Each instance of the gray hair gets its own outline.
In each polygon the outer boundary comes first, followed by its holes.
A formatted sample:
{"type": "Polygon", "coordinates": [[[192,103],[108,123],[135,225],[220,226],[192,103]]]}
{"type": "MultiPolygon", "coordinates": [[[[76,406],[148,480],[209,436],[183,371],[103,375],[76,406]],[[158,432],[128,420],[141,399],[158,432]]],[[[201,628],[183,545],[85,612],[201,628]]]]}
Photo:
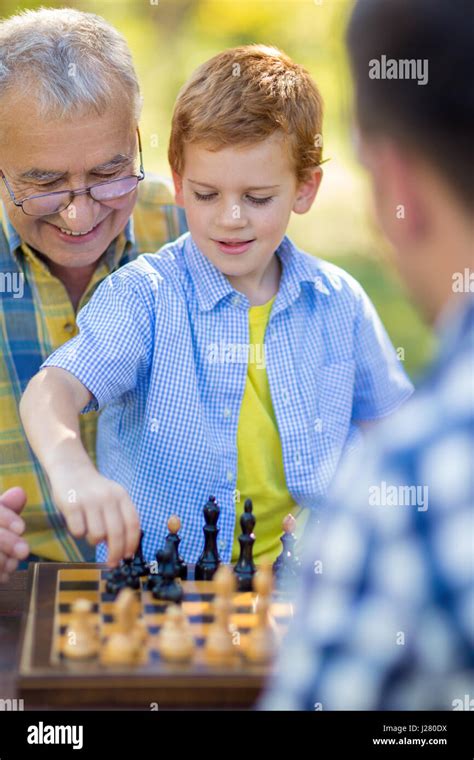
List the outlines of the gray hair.
{"type": "Polygon", "coordinates": [[[99,16],[67,8],[59,9],[41,8],[20,13],[0,22],[0,101],[9,92],[20,92],[32,98],[37,103],[41,117],[62,117],[82,111],[94,111],[101,114],[112,101],[119,88],[130,103],[133,116],[138,122],[142,104],[139,86],[131,54],[124,38],[118,31],[99,16]]]}

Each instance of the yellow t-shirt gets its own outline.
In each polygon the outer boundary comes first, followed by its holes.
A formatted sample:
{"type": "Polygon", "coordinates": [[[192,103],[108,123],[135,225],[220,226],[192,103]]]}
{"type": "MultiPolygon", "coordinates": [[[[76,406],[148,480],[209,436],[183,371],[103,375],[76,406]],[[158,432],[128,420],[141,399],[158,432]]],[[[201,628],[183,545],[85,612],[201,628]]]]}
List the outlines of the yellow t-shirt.
{"type": "Polygon", "coordinates": [[[237,437],[238,457],[236,520],[232,557],[234,563],[239,557],[238,537],[241,533],[240,520],[245,500],[251,497],[253,504],[253,512],[256,518],[255,533],[256,538],[253,555],[257,561],[263,558],[273,561],[281,551],[282,521],[290,512],[297,518],[298,534],[307,518],[307,510],[302,510],[293,500],[286,485],[280,436],[273,408],[264,354],[264,336],[275,297],[263,305],[249,308],[249,358],[246,384],[240,413],[237,437]]]}

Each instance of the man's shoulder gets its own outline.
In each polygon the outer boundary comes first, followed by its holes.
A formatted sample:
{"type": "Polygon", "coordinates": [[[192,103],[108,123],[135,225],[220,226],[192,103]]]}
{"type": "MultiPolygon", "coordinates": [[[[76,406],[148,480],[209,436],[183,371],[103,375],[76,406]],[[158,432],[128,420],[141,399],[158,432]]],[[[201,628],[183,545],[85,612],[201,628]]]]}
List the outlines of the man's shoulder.
{"type": "Polygon", "coordinates": [[[147,175],[147,177],[139,186],[137,201],[133,213],[133,227],[136,255],[147,252],[155,251],[165,244],[174,240],[187,229],[184,211],[175,204],[172,183],[169,179],[155,175],[147,175]]]}
{"type": "Polygon", "coordinates": [[[172,180],[167,177],[155,174],[147,174],[145,178],[139,185],[138,189],[136,209],[174,204],[174,194],[172,180]]]}
{"type": "Polygon", "coordinates": [[[455,479],[459,484],[463,480],[467,484],[472,476],[468,475],[472,468],[472,450],[474,446],[474,391],[472,381],[472,369],[474,358],[472,352],[462,351],[432,379],[428,377],[415,394],[398,412],[376,429],[373,443],[386,463],[400,470],[410,469],[413,475],[426,480],[431,472],[439,479],[452,480],[457,471],[455,479]]]}

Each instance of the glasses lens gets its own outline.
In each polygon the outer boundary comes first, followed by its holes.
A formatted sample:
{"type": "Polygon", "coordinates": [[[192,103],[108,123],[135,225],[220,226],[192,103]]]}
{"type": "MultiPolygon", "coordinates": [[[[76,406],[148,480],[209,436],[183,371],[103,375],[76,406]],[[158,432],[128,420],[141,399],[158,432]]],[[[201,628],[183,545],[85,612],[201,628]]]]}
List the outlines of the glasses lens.
{"type": "Polygon", "coordinates": [[[95,200],[103,202],[118,200],[132,192],[137,186],[138,182],[138,178],[133,176],[111,181],[107,183],[99,184],[91,188],[90,193],[95,200]]]}
{"type": "Polygon", "coordinates": [[[26,214],[31,215],[45,216],[60,212],[69,205],[71,199],[71,195],[68,191],[63,193],[51,194],[35,198],[30,198],[23,201],[23,209],[26,214]]]}

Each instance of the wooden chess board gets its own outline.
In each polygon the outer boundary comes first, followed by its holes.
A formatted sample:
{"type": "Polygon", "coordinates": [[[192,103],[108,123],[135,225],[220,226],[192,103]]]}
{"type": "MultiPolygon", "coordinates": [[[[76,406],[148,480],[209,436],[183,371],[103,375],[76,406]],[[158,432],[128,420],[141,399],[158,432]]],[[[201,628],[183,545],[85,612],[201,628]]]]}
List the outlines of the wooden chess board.
{"type": "MultiPolygon", "coordinates": [[[[157,639],[167,603],[155,600],[149,591],[142,588],[136,592],[140,597],[142,614],[148,633],[148,641],[144,648],[141,663],[133,666],[108,666],[101,663],[100,656],[90,660],[77,661],[66,658],[63,651],[66,632],[73,602],[81,597],[91,601],[102,642],[114,631],[113,597],[105,591],[105,565],[84,564],[35,563],[29,567],[28,605],[23,628],[19,673],[19,690],[27,708],[39,703],[57,706],[109,707],[118,706],[148,710],[167,708],[245,708],[254,704],[270,671],[270,667],[251,664],[245,657],[245,648],[249,632],[256,623],[255,605],[257,596],[252,592],[234,594],[230,628],[236,648],[235,664],[228,667],[209,665],[204,656],[206,634],[212,621],[213,582],[189,580],[183,582],[184,593],[183,608],[189,619],[197,646],[196,655],[190,664],[170,664],[161,660],[157,647],[157,639]]],[[[270,610],[280,632],[284,633],[293,613],[292,603],[286,598],[275,596],[270,610]]]]}

